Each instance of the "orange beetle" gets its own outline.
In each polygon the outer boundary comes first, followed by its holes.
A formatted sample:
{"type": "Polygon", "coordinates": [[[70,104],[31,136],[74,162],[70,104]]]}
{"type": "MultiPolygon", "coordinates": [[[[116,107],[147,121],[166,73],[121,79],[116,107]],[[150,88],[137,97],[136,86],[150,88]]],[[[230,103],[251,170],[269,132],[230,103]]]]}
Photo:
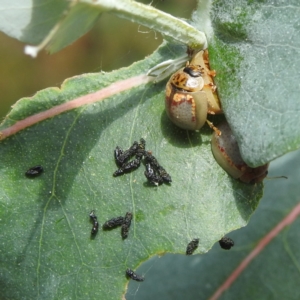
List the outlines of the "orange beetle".
{"type": "Polygon", "coordinates": [[[247,165],[242,158],[240,152],[236,139],[231,130],[227,122],[224,122],[217,126],[222,133],[221,137],[214,133],[211,142],[212,151],[215,159],[222,168],[230,175],[234,178],[246,183],[250,183],[253,184],[261,182],[267,176],[269,164],[253,168],[247,165]]]}
{"type": "Polygon", "coordinates": [[[167,114],[171,121],[179,127],[188,130],[199,130],[206,122],[216,131],[218,131],[211,122],[207,121],[207,114],[218,114],[222,113],[221,105],[216,92],[216,86],[214,85],[213,78],[216,73],[209,69],[208,56],[208,50],[199,51],[186,66],[172,75],[166,86],[166,92],[165,105],[167,114]]]}

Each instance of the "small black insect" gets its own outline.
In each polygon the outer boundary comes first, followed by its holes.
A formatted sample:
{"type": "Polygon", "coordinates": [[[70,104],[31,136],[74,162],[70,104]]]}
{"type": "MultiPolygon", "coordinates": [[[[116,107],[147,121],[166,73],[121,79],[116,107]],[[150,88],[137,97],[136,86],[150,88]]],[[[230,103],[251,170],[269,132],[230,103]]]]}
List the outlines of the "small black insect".
{"type": "Polygon", "coordinates": [[[102,229],[110,229],[115,228],[122,225],[124,222],[124,217],[120,216],[118,217],[116,217],[109,220],[104,223],[102,227],[104,228],[102,229]]]}
{"type": "Polygon", "coordinates": [[[146,168],[145,175],[148,180],[152,183],[156,185],[164,183],[171,183],[172,181],[171,177],[166,171],[158,162],[156,158],[150,153],[152,152],[145,152],[145,156],[146,168]]]}
{"type": "Polygon", "coordinates": [[[122,149],[117,146],[114,152],[115,159],[116,163],[119,167],[123,167],[121,166],[128,161],[133,155],[135,155],[138,148],[138,142],[136,141],[134,141],[133,145],[127,150],[123,151],[122,149]]]}
{"type": "Polygon", "coordinates": [[[89,215],[92,222],[93,222],[93,226],[91,231],[91,235],[96,235],[98,231],[99,224],[97,220],[97,218],[95,214],[94,210],[92,210],[89,215]]]}
{"type": "Polygon", "coordinates": [[[222,248],[227,250],[232,249],[230,248],[234,246],[234,242],[231,238],[227,237],[223,237],[220,241],[219,239],[219,243],[221,247],[222,248]]]}
{"type": "Polygon", "coordinates": [[[153,156],[151,152],[145,150],[146,144],[145,139],[141,138],[139,143],[135,141],[131,147],[128,150],[124,151],[119,147],[117,146],[114,152],[115,159],[117,166],[118,164],[119,169],[114,172],[113,176],[123,175],[124,173],[128,173],[136,169],[140,166],[142,159],[145,158],[146,171],[144,173],[149,182],[155,185],[159,185],[163,183],[171,183],[172,181],[171,177],[162,166],[158,163],[157,159],[153,156]],[[135,159],[129,161],[129,159],[135,154],[135,159]]]}
{"type": "Polygon", "coordinates": [[[156,174],[151,164],[149,163],[147,163],[146,166],[146,171],[144,172],[145,176],[148,180],[151,183],[155,185],[159,185],[163,183],[163,178],[156,174]]]}
{"type": "Polygon", "coordinates": [[[123,150],[118,146],[117,146],[114,151],[114,153],[115,161],[118,166],[123,166],[121,165],[125,162],[120,162],[122,161],[121,157],[123,154],[123,150]]]}
{"type": "Polygon", "coordinates": [[[166,171],[163,167],[160,167],[158,170],[159,175],[160,175],[164,182],[165,183],[171,183],[172,181],[171,177],[166,171]]]}
{"type": "Polygon", "coordinates": [[[126,173],[130,172],[136,169],[140,166],[141,160],[139,159],[135,159],[131,161],[122,165],[119,169],[114,172],[113,176],[115,177],[123,174],[126,173]]]}
{"type": "Polygon", "coordinates": [[[124,151],[120,148],[117,146],[114,152],[115,159],[116,163],[119,167],[119,169],[118,170],[114,172],[113,176],[117,176],[122,175],[125,173],[131,172],[139,167],[145,152],[145,140],[141,138],[139,143],[135,140],[133,144],[128,150],[124,151]],[[131,161],[128,161],[134,154],[136,158],[131,161]]]}
{"type": "Polygon", "coordinates": [[[127,212],[125,216],[124,221],[122,225],[121,232],[122,238],[125,239],[128,237],[129,227],[130,229],[131,221],[133,216],[132,213],[128,212],[127,212]]]}
{"type": "Polygon", "coordinates": [[[32,167],[25,172],[25,174],[26,176],[31,178],[39,176],[43,171],[43,167],[39,165],[32,167]]]}
{"type": "Polygon", "coordinates": [[[126,275],[127,277],[132,279],[133,280],[138,281],[140,282],[145,280],[144,277],[137,274],[135,272],[129,268],[127,268],[126,273],[126,275]]]}
{"type": "Polygon", "coordinates": [[[192,255],[194,251],[198,248],[199,243],[199,239],[193,239],[192,241],[188,243],[186,250],[186,255],[192,255]]]}
{"type": "Polygon", "coordinates": [[[156,168],[159,168],[160,166],[160,165],[155,157],[153,156],[151,151],[146,151],[145,156],[145,161],[149,163],[151,163],[152,166],[156,168]]]}
{"type": "Polygon", "coordinates": [[[142,159],[145,154],[145,149],[146,143],[144,139],[142,137],[140,140],[140,144],[139,142],[138,147],[136,153],[136,159],[142,159]]]}

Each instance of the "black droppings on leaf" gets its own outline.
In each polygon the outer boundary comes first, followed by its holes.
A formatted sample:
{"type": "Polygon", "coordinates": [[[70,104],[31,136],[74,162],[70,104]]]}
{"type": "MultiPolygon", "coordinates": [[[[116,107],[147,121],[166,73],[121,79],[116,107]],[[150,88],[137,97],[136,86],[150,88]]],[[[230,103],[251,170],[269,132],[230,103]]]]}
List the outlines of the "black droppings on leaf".
{"type": "Polygon", "coordinates": [[[92,210],[89,215],[92,222],[93,222],[93,226],[91,231],[91,235],[94,236],[97,234],[99,226],[99,224],[97,220],[97,218],[95,214],[94,210],[92,210]]]}
{"type": "Polygon", "coordinates": [[[193,239],[192,241],[188,243],[186,250],[186,255],[192,255],[194,251],[198,248],[199,243],[199,239],[197,238],[198,239],[193,239]]]}
{"type": "Polygon", "coordinates": [[[133,280],[138,281],[140,282],[145,280],[144,277],[137,274],[135,272],[129,268],[127,268],[126,273],[126,275],[127,277],[132,279],[133,280]]]}
{"type": "Polygon", "coordinates": [[[121,232],[122,238],[125,239],[128,237],[129,230],[131,223],[132,217],[133,217],[132,213],[128,212],[127,212],[125,216],[124,221],[122,225],[121,232]]]}
{"type": "Polygon", "coordinates": [[[223,237],[219,242],[220,245],[222,249],[223,249],[227,250],[232,249],[230,248],[234,246],[234,242],[231,238],[227,237],[223,237]]]}
{"type": "Polygon", "coordinates": [[[25,172],[25,175],[28,177],[33,178],[38,176],[41,175],[42,171],[43,173],[43,167],[41,165],[37,165],[37,166],[32,167],[25,172]]]}
{"type": "Polygon", "coordinates": [[[124,222],[124,217],[120,216],[118,217],[116,217],[109,220],[104,223],[102,227],[104,230],[116,228],[116,227],[121,226],[124,222]]]}

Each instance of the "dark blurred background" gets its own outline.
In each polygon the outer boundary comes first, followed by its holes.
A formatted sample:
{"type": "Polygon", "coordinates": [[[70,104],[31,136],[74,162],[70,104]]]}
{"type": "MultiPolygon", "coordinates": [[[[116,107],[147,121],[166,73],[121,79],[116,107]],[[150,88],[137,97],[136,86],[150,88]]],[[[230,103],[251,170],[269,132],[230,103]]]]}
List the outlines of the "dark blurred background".
{"type": "MultiPolygon", "coordinates": [[[[92,30],[74,43],[57,53],[50,55],[43,51],[39,53],[38,57],[34,59],[24,54],[23,52],[25,44],[11,38],[0,32],[0,87],[1,91],[0,110],[0,122],[8,112],[13,104],[22,97],[26,97],[34,95],[39,90],[54,86],[59,87],[63,81],[67,78],[85,73],[104,71],[108,72],[112,70],[127,66],[134,62],[142,59],[153,52],[162,43],[162,38],[160,34],[142,26],[133,23],[110,14],[105,13],[100,18],[92,30]]],[[[180,18],[190,18],[192,12],[196,7],[196,0],[155,0],[151,2],[147,1],[139,1],[153,6],[180,18]]]]}

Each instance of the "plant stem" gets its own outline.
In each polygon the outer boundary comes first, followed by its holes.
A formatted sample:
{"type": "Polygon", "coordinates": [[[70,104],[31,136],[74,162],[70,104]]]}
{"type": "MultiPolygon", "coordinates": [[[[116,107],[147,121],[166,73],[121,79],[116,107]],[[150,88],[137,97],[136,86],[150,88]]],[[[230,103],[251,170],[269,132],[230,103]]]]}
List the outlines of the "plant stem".
{"type": "Polygon", "coordinates": [[[82,0],[80,1],[94,6],[98,6],[100,9],[114,14],[121,17],[145,26],[161,33],[164,37],[173,39],[188,46],[193,49],[203,49],[207,47],[207,40],[205,34],[192,26],[186,22],[171,15],[161,11],[151,6],[130,0],[82,0]]]}

